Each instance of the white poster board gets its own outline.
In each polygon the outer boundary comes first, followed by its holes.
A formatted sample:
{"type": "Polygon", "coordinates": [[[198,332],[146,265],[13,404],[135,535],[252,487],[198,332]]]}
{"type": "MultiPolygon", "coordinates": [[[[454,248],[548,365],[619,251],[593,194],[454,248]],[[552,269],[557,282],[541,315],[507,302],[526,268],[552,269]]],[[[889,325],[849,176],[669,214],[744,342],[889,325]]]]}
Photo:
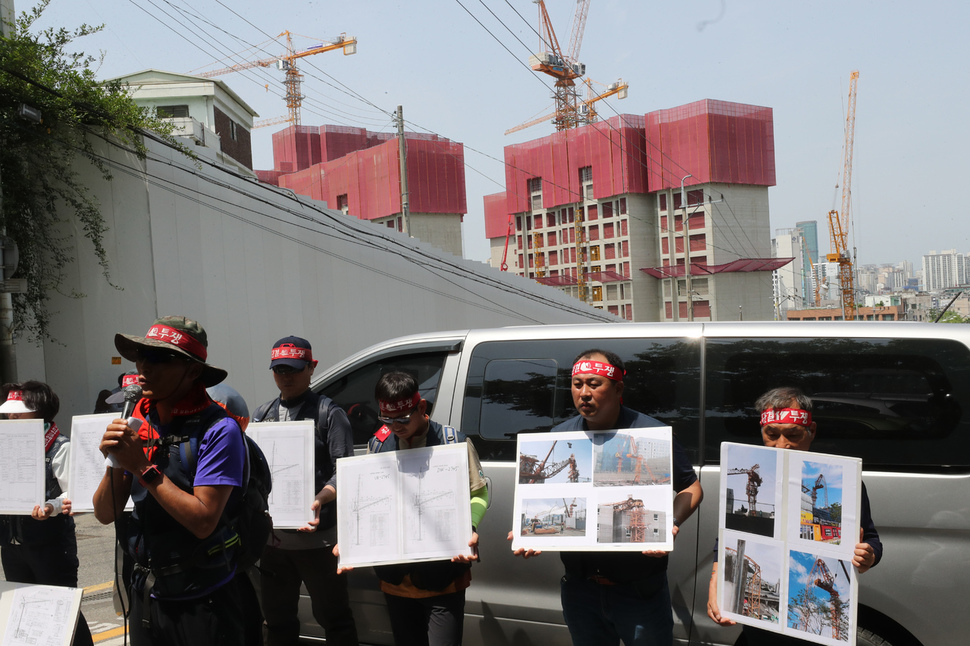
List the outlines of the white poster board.
{"type": "Polygon", "coordinates": [[[722,616],[741,623],[824,645],[855,644],[857,620],[857,577],[851,561],[861,529],[861,459],[732,443],[721,444],[721,478],[719,495],[718,600],[722,616]]]}
{"type": "Polygon", "coordinates": [[[471,520],[468,466],[468,450],[464,443],[459,443],[338,459],[337,468],[337,495],[339,562],[343,568],[447,559],[470,552],[471,520]]]}
{"type": "Polygon", "coordinates": [[[272,476],[272,490],[268,502],[274,528],[285,529],[296,529],[305,527],[314,516],[311,506],[316,495],[314,477],[314,420],[250,423],[245,431],[261,448],[269,464],[272,476]]]}
{"type": "Polygon", "coordinates": [[[30,515],[35,506],[43,504],[45,492],[45,453],[44,444],[45,436],[43,420],[32,419],[28,420],[0,420],[0,455],[4,456],[0,464],[0,514],[13,515],[30,515]]]}
{"type": "Polygon", "coordinates": [[[0,633],[3,637],[2,644],[6,646],[69,646],[72,642],[79,615],[83,590],[79,588],[15,583],[0,581],[0,633]]]}
{"type": "Polygon", "coordinates": [[[512,550],[520,548],[553,551],[669,551],[673,549],[672,435],[670,427],[603,431],[575,431],[551,433],[521,433],[517,436],[518,474],[515,490],[512,550]]]}
{"type": "MultiPolygon", "coordinates": [[[[72,512],[94,512],[93,497],[105,473],[105,459],[99,448],[102,439],[109,423],[118,418],[116,412],[76,416],[72,418],[70,447],[71,455],[68,492],[67,497],[72,501],[72,512]]],[[[130,499],[128,507],[132,507],[130,499]]]]}

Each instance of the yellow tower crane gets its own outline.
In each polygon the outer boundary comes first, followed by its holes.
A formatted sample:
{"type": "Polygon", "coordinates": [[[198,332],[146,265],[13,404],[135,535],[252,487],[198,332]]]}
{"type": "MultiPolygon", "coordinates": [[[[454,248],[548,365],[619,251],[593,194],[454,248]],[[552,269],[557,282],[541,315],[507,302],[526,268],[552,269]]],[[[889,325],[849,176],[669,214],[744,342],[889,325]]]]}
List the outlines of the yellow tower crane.
{"type": "Polygon", "coordinates": [[[841,211],[831,210],[828,214],[832,253],[827,254],[827,260],[838,264],[843,316],[844,320],[853,320],[856,314],[853,269],[853,261],[848,248],[849,213],[851,193],[851,183],[857,87],[859,71],[852,71],[850,77],[850,84],[845,132],[844,161],[842,183],[842,192],[841,211]]]}
{"type": "Polygon", "coordinates": [[[208,78],[256,67],[267,67],[274,65],[285,73],[284,83],[286,104],[290,115],[282,119],[272,119],[255,125],[258,127],[274,123],[289,122],[295,125],[301,125],[300,110],[304,96],[301,91],[303,76],[298,70],[296,61],[301,58],[342,48],[344,55],[351,55],[356,53],[357,40],[344,34],[331,41],[312,46],[302,51],[296,51],[292,39],[293,34],[289,31],[284,31],[277,38],[285,36],[287,43],[287,53],[277,56],[241,63],[224,68],[201,73],[197,76],[208,78]]]}

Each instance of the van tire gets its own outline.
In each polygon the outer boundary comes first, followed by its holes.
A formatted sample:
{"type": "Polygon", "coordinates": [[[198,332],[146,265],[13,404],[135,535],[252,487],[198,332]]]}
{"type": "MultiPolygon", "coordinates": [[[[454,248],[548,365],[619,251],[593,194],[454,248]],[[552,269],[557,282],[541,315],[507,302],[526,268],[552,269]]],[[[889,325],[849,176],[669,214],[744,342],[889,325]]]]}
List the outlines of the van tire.
{"type": "Polygon", "coordinates": [[[857,630],[857,646],[892,646],[891,642],[890,642],[873,632],[860,627],[857,630]]]}

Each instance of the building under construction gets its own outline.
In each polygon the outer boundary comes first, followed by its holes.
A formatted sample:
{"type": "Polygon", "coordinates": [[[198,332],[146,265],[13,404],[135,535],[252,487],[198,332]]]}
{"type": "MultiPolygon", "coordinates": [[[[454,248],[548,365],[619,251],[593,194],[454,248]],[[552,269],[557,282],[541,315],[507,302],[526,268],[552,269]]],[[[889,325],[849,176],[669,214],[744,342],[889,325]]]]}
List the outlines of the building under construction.
{"type": "Polygon", "coordinates": [[[291,189],[298,194],[325,201],[327,205],[348,215],[399,231],[408,230],[412,236],[458,256],[462,256],[461,223],[466,210],[463,144],[435,135],[405,133],[409,220],[406,224],[402,214],[402,190],[399,141],[396,134],[370,132],[363,128],[324,125],[320,126],[290,126],[273,134],[274,170],[256,170],[260,181],[291,189]]]}
{"type": "Polygon", "coordinates": [[[645,509],[642,501],[629,494],[626,500],[598,504],[597,514],[597,543],[654,542],[666,542],[666,512],[645,509]]]}
{"type": "Polygon", "coordinates": [[[506,192],[484,197],[486,235],[491,241],[491,265],[537,280],[631,321],[773,319],[771,271],[791,260],[771,258],[767,188],[775,184],[773,121],[771,108],[704,99],[691,104],[641,115],[622,115],[505,148],[506,192]]]}

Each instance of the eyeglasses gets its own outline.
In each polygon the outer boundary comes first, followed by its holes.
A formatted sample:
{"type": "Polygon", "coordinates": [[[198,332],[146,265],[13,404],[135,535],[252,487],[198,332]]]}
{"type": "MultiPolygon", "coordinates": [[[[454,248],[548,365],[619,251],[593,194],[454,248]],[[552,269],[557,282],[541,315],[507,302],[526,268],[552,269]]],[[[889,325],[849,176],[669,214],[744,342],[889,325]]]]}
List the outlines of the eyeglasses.
{"type": "Polygon", "coordinates": [[[288,365],[279,365],[273,367],[272,370],[275,374],[280,375],[287,375],[302,372],[307,368],[298,369],[288,365]]]}
{"type": "Polygon", "coordinates": [[[138,360],[149,363],[156,364],[162,364],[178,360],[183,361],[189,361],[188,357],[168,350],[152,348],[144,348],[138,350],[138,360]]]}
{"type": "Polygon", "coordinates": [[[396,423],[398,424],[405,425],[409,424],[414,413],[416,408],[410,411],[408,415],[398,417],[394,418],[384,417],[379,416],[378,419],[380,422],[388,426],[391,426],[396,423]]]}

